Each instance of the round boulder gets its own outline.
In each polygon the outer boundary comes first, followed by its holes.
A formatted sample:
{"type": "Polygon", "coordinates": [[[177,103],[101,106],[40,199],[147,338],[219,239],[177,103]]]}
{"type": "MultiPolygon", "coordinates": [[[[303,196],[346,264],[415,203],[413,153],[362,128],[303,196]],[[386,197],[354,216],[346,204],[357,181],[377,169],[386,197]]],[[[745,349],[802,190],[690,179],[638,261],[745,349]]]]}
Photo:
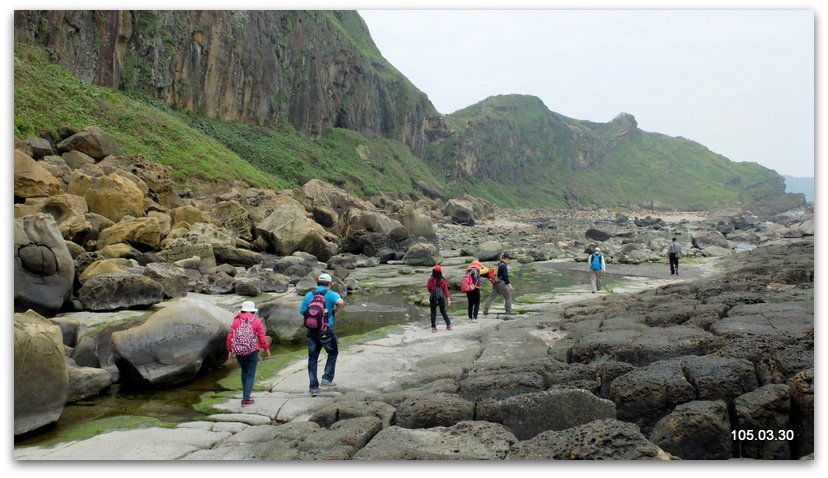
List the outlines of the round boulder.
{"type": "Polygon", "coordinates": [[[34,430],[58,420],[62,414],[68,395],[68,376],[64,354],[61,329],[32,310],[25,313],[16,313],[14,317],[14,434],[18,435],[34,430]]]}
{"type": "Polygon", "coordinates": [[[14,219],[14,302],[16,311],[34,310],[46,316],[52,316],[70,299],[75,272],[73,261],[65,242],[57,228],[54,220],[51,215],[41,213],[14,219]]]}
{"type": "Polygon", "coordinates": [[[226,361],[227,354],[225,343],[228,326],[233,314],[228,312],[216,316],[216,308],[203,307],[195,301],[180,299],[150,316],[143,324],[129,329],[112,333],[111,338],[113,357],[122,378],[129,382],[160,387],[168,387],[190,382],[200,371],[214,369],[226,361]]]}

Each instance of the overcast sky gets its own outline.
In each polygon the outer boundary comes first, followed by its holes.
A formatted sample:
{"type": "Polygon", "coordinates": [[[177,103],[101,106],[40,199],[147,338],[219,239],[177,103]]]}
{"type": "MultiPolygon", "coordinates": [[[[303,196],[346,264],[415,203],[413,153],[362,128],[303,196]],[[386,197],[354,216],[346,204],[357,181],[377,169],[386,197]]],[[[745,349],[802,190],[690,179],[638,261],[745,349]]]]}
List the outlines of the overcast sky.
{"type": "Polygon", "coordinates": [[[734,161],[754,161],[788,176],[814,176],[814,12],[806,10],[579,10],[359,10],[383,56],[429,97],[438,111],[447,114],[497,94],[526,94],[538,96],[550,110],[578,119],[606,122],[622,112],[634,114],[642,130],[689,138],[734,161]]]}

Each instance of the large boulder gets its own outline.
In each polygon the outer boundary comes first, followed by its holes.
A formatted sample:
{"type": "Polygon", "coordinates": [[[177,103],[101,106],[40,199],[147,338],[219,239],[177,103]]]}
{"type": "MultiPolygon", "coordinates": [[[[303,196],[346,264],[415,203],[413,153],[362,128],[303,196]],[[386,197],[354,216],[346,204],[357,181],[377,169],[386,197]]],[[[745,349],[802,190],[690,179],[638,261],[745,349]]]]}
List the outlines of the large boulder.
{"type": "Polygon", "coordinates": [[[504,251],[503,245],[500,242],[492,240],[487,240],[480,243],[476,254],[476,258],[481,261],[496,261],[500,259],[504,251]]]}
{"type": "Polygon", "coordinates": [[[25,313],[15,313],[14,318],[14,373],[13,378],[14,402],[14,434],[19,435],[39,428],[57,421],[62,414],[68,395],[68,376],[63,347],[61,329],[32,310],[25,313]]]}
{"type": "Polygon", "coordinates": [[[70,168],[74,170],[83,168],[83,167],[95,164],[95,160],[89,156],[79,151],[74,150],[63,153],[61,156],[64,161],[70,168]]]}
{"type": "Polygon", "coordinates": [[[106,370],[100,368],[77,366],[73,359],[66,359],[68,376],[69,381],[68,384],[67,403],[75,402],[98,395],[112,385],[113,381],[113,376],[106,370]]]}
{"type": "Polygon", "coordinates": [[[722,400],[714,401],[693,401],[678,405],[674,411],[657,422],[653,429],[650,439],[656,445],[673,455],[682,459],[702,460],[728,459],[733,457],[730,421],[726,402],[722,400]]]}
{"type": "Polygon", "coordinates": [[[298,312],[302,298],[294,295],[291,300],[265,303],[259,305],[259,316],[265,319],[266,333],[273,338],[274,343],[291,344],[303,343],[306,339],[306,329],[302,323],[301,317],[298,312]]]}
{"type": "Polygon", "coordinates": [[[381,401],[373,400],[362,397],[353,397],[349,393],[316,410],[308,420],[317,423],[321,427],[329,427],[339,421],[353,418],[364,417],[375,417],[379,419],[383,428],[391,426],[395,416],[396,410],[392,405],[381,401]]]}
{"type": "Polygon", "coordinates": [[[99,275],[111,273],[123,273],[127,272],[132,268],[137,266],[139,264],[133,260],[125,258],[107,258],[105,259],[98,260],[90,264],[79,274],[78,279],[79,283],[83,284],[88,280],[99,275]]]}
{"type": "Polygon", "coordinates": [[[109,273],[93,277],[84,283],[78,292],[78,299],[85,310],[98,311],[108,311],[131,308],[142,308],[151,306],[163,300],[163,286],[144,275],[125,273],[109,273]]]}
{"type": "Polygon", "coordinates": [[[67,184],[71,178],[72,174],[72,170],[60,156],[47,156],[40,160],[39,164],[53,176],[62,182],[67,184]]]}
{"type": "Polygon", "coordinates": [[[112,173],[98,178],[94,178],[92,183],[86,191],[84,196],[90,211],[101,215],[115,222],[119,221],[125,216],[139,217],[144,215],[144,193],[132,181],[117,173],[112,173]]]}
{"type": "Polygon", "coordinates": [[[351,208],[368,211],[372,211],[376,209],[371,203],[360,199],[353,195],[327,182],[317,179],[310,179],[296,194],[296,198],[312,215],[314,220],[329,230],[339,228],[339,217],[351,208]]]}
{"type": "Polygon", "coordinates": [[[793,447],[796,452],[795,457],[804,456],[814,452],[815,418],[814,385],[814,369],[810,368],[797,374],[789,382],[791,401],[791,424],[794,435],[793,447]]]}
{"type": "Polygon", "coordinates": [[[643,429],[648,430],[660,419],[671,411],[676,405],[696,399],[696,393],[693,386],[684,375],[681,362],[676,360],[669,360],[654,363],[632,371],[614,379],[610,388],[610,398],[616,404],[618,419],[635,423],[643,429]]]}
{"type": "Polygon", "coordinates": [[[19,198],[42,197],[56,195],[61,193],[61,186],[60,181],[56,178],[31,157],[20,151],[14,150],[14,196],[19,198]]]}
{"type": "Polygon", "coordinates": [[[573,389],[566,390],[552,390],[544,392],[519,395],[500,400],[497,404],[502,423],[510,429],[518,439],[527,440],[547,430],[561,430],[588,423],[594,420],[610,418],[615,418],[616,412],[614,403],[608,400],[602,399],[585,390],[573,389]]]}
{"type": "Polygon", "coordinates": [[[409,429],[396,426],[387,427],[381,431],[363,448],[354,455],[354,459],[382,461],[393,460],[499,460],[505,458],[511,447],[517,440],[507,428],[498,424],[479,421],[464,421],[449,427],[436,427],[425,429],[409,429]]]}
{"type": "Polygon", "coordinates": [[[166,209],[171,209],[184,205],[184,201],[175,191],[175,186],[172,180],[172,167],[168,165],[163,165],[157,162],[151,161],[140,155],[133,155],[128,157],[118,156],[110,156],[98,163],[106,173],[117,170],[131,173],[147,186],[148,190],[146,196],[151,200],[166,209]]]}
{"type": "Polygon", "coordinates": [[[737,430],[753,430],[753,437],[742,440],[737,440],[737,456],[745,458],[764,459],[791,459],[790,443],[776,435],[781,431],[790,430],[790,411],[791,407],[789,386],[782,384],[770,384],[739,396],[734,400],[735,424],[737,430]],[[760,432],[773,433],[772,440],[765,436],[759,436],[760,432]]]}
{"type": "Polygon", "coordinates": [[[32,155],[33,159],[40,159],[53,153],[52,145],[49,141],[41,137],[35,136],[31,136],[24,141],[31,147],[32,155]]]}
{"type": "Polygon", "coordinates": [[[198,268],[205,269],[216,266],[216,260],[212,245],[206,242],[195,242],[187,237],[179,237],[169,241],[165,240],[164,247],[159,253],[167,262],[174,262],[196,258],[198,262],[198,268]]]}
{"type": "Polygon", "coordinates": [[[198,301],[179,299],[155,313],[139,326],[112,333],[111,340],[114,359],[122,378],[129,382],[160,387],[169,387],[189,382],[201,371],[214,369],[226,361],[225,339],[232,316],[231,312],[217,312],[217,307],[203,307],[198,301]]]}
{"type": "Polygon", "coordinates": [[[42,213],[50,214],[54,219],[59,230],[64,239],[81,245],[90,237],[92,230],[92,225],[87,218],[88,207],[85,198],[71,194],[60,194],[44,198],[28,198],[24,204],[15,204],[15,217],[20,217],[31,214],[42,213]]]}
{"type": "Polygon", "coordinates": [[[237,200],[217,202],[209,212],[210,218],[218,225],[230,231],[238,237],[247,241],[253,241],[254,237],[253,233],[254,223],[252,216],[237,200]]]}
{"type": "Polygon", "coordinates": [[[434,244],[423,242],[415,243],[410,246],[403,257],[403,262],[408,265],[425,266],[432,266],[437,264],[443,259],[440,255],[439,250],[434,244]]]}
{"type": "Polygon", "coordinates": [[[422,396],[414,396],[404,401],[397,407],[396,424],[401,427],[408,428],[429,428],[437,426],[452,426],[461,421],[474,419],[475,403],[462,398],[455,394],[436,393],[422,396]]]}
{"type": "Polygon", "coordinates": [[[454,224],[473,226],[476,219],[473,205],[468,201],[457,199],[450,199],[447,203],[444,209],[444,214],[449,217],[450,221],[454,224]]]}
{"type": "Polygon", "coordinates": [[[421,212],[412,205],[408,204],[403,207],[399,215],[399,221],[406,229],[411,237],[422,237],[431,242],[436,242],[437,238],[431,217],[421,212]]]}
{"type": "Polygon", "coordinates": [[[213,221],[208,212],[201,209],[201,208],[191,205],[185,205],[173,209],[169,211],[172,225],[174,226],[179,223],[186,223],[191,225],[198,223],[212,223],[213,221]]]}
{"type": "Polygon", "coordinates": [[[97,243],[98,249],[102,249],[107,246],[122,243],[126,243],[131,245],[141,251],[147,251],[155,249],[160,243],[161,239],[159,221],[154,217],[143,217],[121,221],[99,232],[97,243]]]}
{"type": "Polygon", "coordinates": [[[163,294],[165,298],[175,298],[186,297],[188,290],[188,284],[189,276],[182,268],[170,263],[150,263],[145,266],[143,274],[163,286],[163,294]]]}
{"type": "Polygon", "coordinates": [[[44,316],[53,316],[71,297],[72,289],[75,273],[73,260],[52,216],[42,213],[14,219],[14,297],[15,311],[24,311],[31,308],[44,316]]]}
{"type": "Polygon", "coordinates": [[[700,232],[693,233],[691,240],[693,247],[701,249],[705,249],[709,246],[715,246],[727,249],[729,246],[727,239],[724,234],[718,231],[704,231],[700,232]]]}
{"type": "Polygon", "coordinates": [[[113,139],[98,127],[90,126],[79,132],[72,135],[60,142],[57,146],[60,152],[79,151],[97,160],[99,160],[111,155],[116,156],[120,156],[121,152],[118,146],[113,139]]]}
{"type": "Polygon", "coordinates": [[[281,196],[282,203],[263,221],[257,224],[256,232],[265,238],[275,253],[282,255],[289,255],[296,251],[303,251],[312,254],[321,260],[326,261],[336,252],[337,246],[332,242],[336,237],[326,231],[317,223],[310,219],[302,206],[294,200],[281,196]]]}
{"type": "Polygon", "coordinates": [[[508,460],[636,460],[647,459],[668,460],[672,458],[668,453],[649,441],[634,424],[628,423],[613,419],[603,419],[559,431],[546,431],[529,440],[517,443],[508,456],[508,460]]]}
{"type": "Polygon", "coordinates": [[[379,251],[386,247],[396,248],[399,243],[408,239],[408,231],[400,222],[390,218],[381,213],[373,211],[365,211],[355,208],[351,208],[341,216],[339,229],[342,240],[342,250],[346,252],[371,256],[377,256],[379,251]]]}

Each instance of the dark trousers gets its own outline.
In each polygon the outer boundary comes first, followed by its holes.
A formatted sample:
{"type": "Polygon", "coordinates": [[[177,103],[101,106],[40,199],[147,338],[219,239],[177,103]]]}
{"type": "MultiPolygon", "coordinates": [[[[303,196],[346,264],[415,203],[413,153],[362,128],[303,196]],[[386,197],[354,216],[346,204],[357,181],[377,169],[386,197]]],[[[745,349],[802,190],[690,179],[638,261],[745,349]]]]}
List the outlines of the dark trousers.
{"type": "Polygon", "coordinates": [[[251,354],[243,356],[236,356],[236,359],[241,368],[242,400],[249,400],[254,383],[259,353],[258,351],[251,354]]]}
{"type": "Polygon", "coordinates": [[[450,325],[451,323],[446,310],[445,298],[436,299],[432,297],[430,299],[430,316],[431,324],[432,328],[436,328],[436,310],[438,306],[446,325],[450,325]]]}
{"type": "Polygon", "coordinates": [[[308,356],[308,372],[311,391],[319,388],[319,383],[317,373],[317,366],[318,358],[323,347],[327,353],[327,357],[322,380],[331,383],[334,379],[336,362],[338,354],[338,349],[337,338],[333,330],[329,328],[324,332],[308,330],[307,334],[308,356]]]}
{"type": "Polygon", "coordinates": [[[674,253],[669,253],[669,258],[671,274],[676,274],[678,273],[679,265],[679,258],[678,254],[674,253]]]}
{"type": "Polygon", "coordinates": [[[473,319],[478,317],[479,308],[480,304],[480,288],[475,288],[474,290],[466,292],[467,297],[468,301],[468,318],[473,319]]]}

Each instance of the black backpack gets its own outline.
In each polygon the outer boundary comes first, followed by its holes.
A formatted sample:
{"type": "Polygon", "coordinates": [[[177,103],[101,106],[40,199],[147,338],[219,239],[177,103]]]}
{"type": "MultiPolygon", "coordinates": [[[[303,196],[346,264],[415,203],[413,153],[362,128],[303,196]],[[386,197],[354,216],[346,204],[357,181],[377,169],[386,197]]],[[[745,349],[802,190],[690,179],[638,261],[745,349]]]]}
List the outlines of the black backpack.
{"type": "Polygon", "coordinates": [[[321,293],[317,292],[313,296],[304,315],[304,324],[306,328],[317,331],[322,329],[326,322],[326,317],[325,298],[327,291],[321,293]]]}
{"type": "Polygon", "coordinates": [[[431,298],[437,301],[444,298],[444,295],[442,289],[442,280],[438,282],[437,282],[435,286],[435,288],[431,293],[431,298]]]}

